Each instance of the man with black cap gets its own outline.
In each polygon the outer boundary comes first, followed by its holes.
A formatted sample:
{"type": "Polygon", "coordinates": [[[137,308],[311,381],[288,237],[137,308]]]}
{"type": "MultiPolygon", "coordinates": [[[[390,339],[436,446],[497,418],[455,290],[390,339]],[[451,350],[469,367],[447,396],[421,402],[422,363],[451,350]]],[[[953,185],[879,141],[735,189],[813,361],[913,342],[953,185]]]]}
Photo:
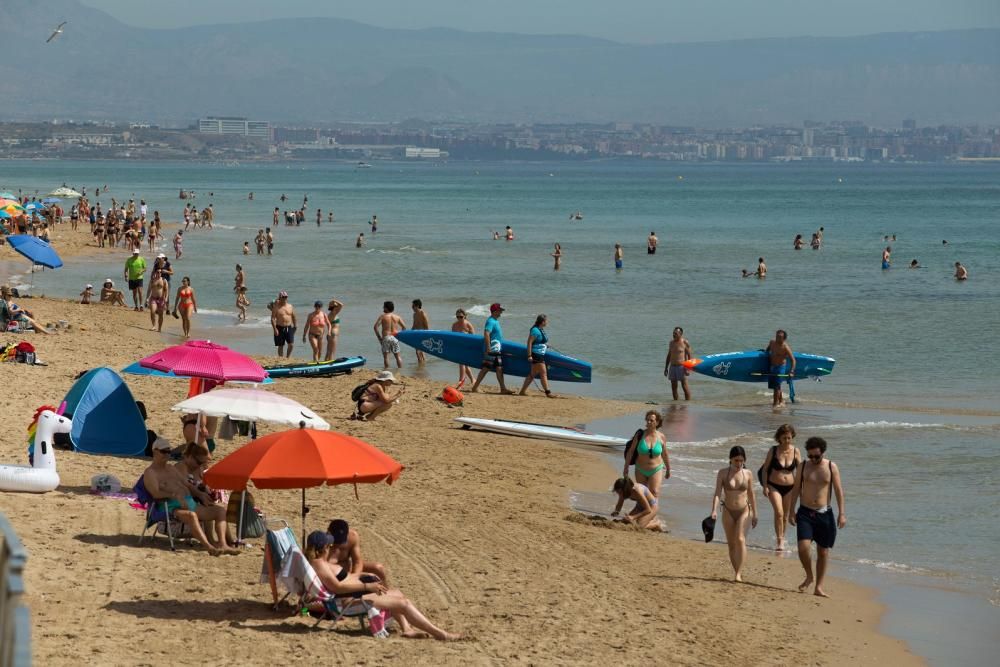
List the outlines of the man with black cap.
{"type": "Polygon", "coordinates": [[[339,564],[351,574],[369,573],[378,576],[383,584],[388,586],[388,575],[387,568],[381,563],[363,560],[360,548],[360,538],[357,532],[349,527],[348,522],[342,519],[337,519],[330,522],[327,531],[331,538],[331,548],[328,560],[339,564]]]}
{"type": "Polygon", "coordinates": [[[490,307],[491,316],[487,320],[484,326],[484,357],[481,369],[475,382],[470,391],[476,393],[481,382],[489,371],[495,371],[501,392],[505,394],[514,394],[514,390],[508,390],[505,385],[502,367],[502,330],[498,320],[505,309],[498,303],[493,303],[490,307]]]}

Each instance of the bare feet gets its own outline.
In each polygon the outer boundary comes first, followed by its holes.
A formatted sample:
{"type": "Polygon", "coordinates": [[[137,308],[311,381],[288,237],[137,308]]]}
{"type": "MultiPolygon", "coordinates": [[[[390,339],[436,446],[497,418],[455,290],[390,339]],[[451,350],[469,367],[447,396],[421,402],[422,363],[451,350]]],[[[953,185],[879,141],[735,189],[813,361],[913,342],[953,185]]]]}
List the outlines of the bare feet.
{"type": "Polygon", "coordinates": [[[799,585],[798,590],[801,593],[805,591],[813,582],[813,577],[809,576],[799,585]]]}
{"type": "Polygon", "coordinates": [[[818,585],[814,590],[814,595],[817,596],[827,598],[830,596],[824,592],[818,585]]]}
{"type": "Polygon", "coordinates": [[[429,635],[422,631],[410,628],[410,629],[402,632],[399,634],[403,637],[411,639],[424,639],[429,637],[429,635]]]}
{"type": "Polygon", "coordinates": [[[514,390],[506,389],[502,389],[500,393],[502,394],[509,395],[514,395],[516,392],[514,390]]]}
{"type": "Polygon", "coordinates": [[[233,547],[227,547],[222,549],[225,554],[234,555],[238,555],[242,552],[240,549],[233,547]]]}
{"type": "Polygon", "coordinates": [[[519,396],[526,396],[526,392],[523,391],[518,393],[519,396]]]}
{"type": "Polygon", "coordinates": [[[216,556],[216,557],[221,555],[221,550],[213,546],[209,546],[205,548],[211,556],[216,556]]]}
{"type": "Polygon", "coordinates": [[[737,573],[734,578],[734,582],[738,583],[742,583],[743,581],[741,573],[737,573]]]}
{"type": "Polygon", "coordinates": [[[442,635],[435,638],[441,641],[457,641],[463,639],[463,636],[459,634],[450,633],[442,631],[442,635]]]}
{"type": "Polygon", "coordinates": [[[786,548],[786,544],[784,539],[779,539],[775,548],[776,553],[777,552],[784,552],[786,548]]]}

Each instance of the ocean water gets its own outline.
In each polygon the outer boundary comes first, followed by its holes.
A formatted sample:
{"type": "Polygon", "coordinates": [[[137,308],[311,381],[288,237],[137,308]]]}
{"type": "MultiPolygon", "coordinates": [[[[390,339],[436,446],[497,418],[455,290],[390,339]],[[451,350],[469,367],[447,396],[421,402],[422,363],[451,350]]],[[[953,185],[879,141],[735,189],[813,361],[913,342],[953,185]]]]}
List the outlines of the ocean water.
{"type": "MultiPolygon", "coordinates": [[[[370,170],[334,162],[225,165],[182,163],[32,161],[0,163],[0,188],[46,192],[61,184],[111,187],[99,200],[143,198],[169,222],[180,219],[179,188],[195,189],[199,207],[215,204],[217,229],[189,231],[175,274],[192,276],[200,308],[194,332],[257,353],[272,350],[265,304],[284,288],[303,318],[314,300],[335,297],[346,303],[338,354],[360,354],[380,366],[378,345],[371,328],[385,298],[408,320],[410,299],[422,298],[433,326],[448,328],[455,308],[464,307],[480,330],[491,301],[505,304],[504,335],[523,340],[537,313],[547,313],[552,347],[594,363],[593,385],[556,385],[556,391],[669,403],[669,387],[662,375],[665,348],[673,326],[682,326],[697,355],[763,347],[777,328],[787,329],[792,349],[836,357],[836,371],[821,382],[797,382],[798,405],[772,415],[766,387],[692,376],[693,405],[670,413],[678,501],[707,504],[711,477],[733,443],[747,447],[756,468],[778,423],[790,420],[804,435],[823,434],[844,474],[852,526],[837,545],[845,561],[877,571],[909,572],[934,582],[960,586],[999,606],[1000,542],[992,528],[1000,503],[1000,389],[997,335],[1000,325],[1000,167],[981,165],[697,165],[631,162],[557,163],[375,163],[370,170]],[[242,243],[270,224],[272,209],[298,207],[308,194],[307,221],[300,227],[277,226],[273,257],[241,256],[242,243]],[[252,304],[249,323],[237,326],[231,288],[236,262],[245,266],[252,304]],[[795,233],[807,239],[821,225],[825,230],[822,250],[792,250],[795,233]],[[762,255],[769,268],[767,280],[741,279],[740,269],[753,270],[762,255]],[[880,270],[885,235],[893,235],[893,269],[880,270]],[[563,269],[555,273],[550,255],[554,242],[563,245],[563,269]],[[970,280],[961,284],[951,278],[955,260],[969,268],[970,280]],[[653,230],[661,241],[657,255],[646,255],[645,238],[653,230]],[[624,270],[613,269],[613,244],[624,245],[624,270]],[[513,243],[491,239],[508,224],[517,236],[513,243]],[[366,222],[374,213],[381,224],[373,236],[366,222]],[[356,250],[354,239],[363,230],[368,247],[356,250]],[[323,210],[323,225],[314,224],[316,207],[323,210]],[[924,268],[905,268],[914,257],[924,268]]],[[[120,253],[33,275],[34,292],[69,297],[106,276],[121,278],[124,255],[120,253]]],[[[435,359],[420,374],[452,380],[454,366],[435,359]]],[[[22,263],[0,268],[18,283],[29,282],[22,263]]],[[[770,530],[765,521],[754,539],[766,546],[770,530]]],[[[412,350],[404,350],[409,372],[414,372],[412,350]]],[[[308,357],[307,347],[297,344],[296,357],[308,357]]]]}

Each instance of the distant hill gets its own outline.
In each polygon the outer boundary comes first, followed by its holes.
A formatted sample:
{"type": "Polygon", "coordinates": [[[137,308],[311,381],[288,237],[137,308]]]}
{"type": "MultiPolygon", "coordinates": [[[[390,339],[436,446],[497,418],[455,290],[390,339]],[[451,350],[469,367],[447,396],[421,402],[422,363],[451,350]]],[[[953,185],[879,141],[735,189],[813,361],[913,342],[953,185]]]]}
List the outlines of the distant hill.
{"type": "Polygon", "coordinates": [[[99,119],[189,122],[203,115],[240,115],[280,122],[347,120],[389,121],[410,118],[499,121],[628,121],[725,127],[761,123],[845,119],[892,125],[912,116],[922,124],[983,122],[1000,124],[1000,29],[885,34],[847,38],[793,38],[681,44],[629,45],[589,37],[475,33],[444,29],[416,30],[384,29],[338,19],[292,19],[163,30],[133,28],[74,0],[1,0],[0,23],[6,31],[0,73],[6,95],[0,113],[4,119],[99,119]],[[45,44],[53,26],[67,20],[64,34],[45,44]]]}

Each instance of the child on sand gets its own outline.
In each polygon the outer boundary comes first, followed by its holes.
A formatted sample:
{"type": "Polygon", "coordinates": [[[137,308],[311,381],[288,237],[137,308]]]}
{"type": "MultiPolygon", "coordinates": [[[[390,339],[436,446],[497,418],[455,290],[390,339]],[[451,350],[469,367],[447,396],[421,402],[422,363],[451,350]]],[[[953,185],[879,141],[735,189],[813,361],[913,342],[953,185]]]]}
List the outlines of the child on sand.
{"type": "Polygon", "coordinates": [[[612,513],[612,517],[618,516],[626,500],[632,500],[636,503],[632,510],[620,520],[649,530],[666,532],[666,528],[656,516],[659,501],[645,485],[635,482],[627,476],[615,481],[612,491],[618,496],[618,501],[612,513]]]}
{"type": "Polygon", "coordinates": [[[239,286],[236,301],[236,306],[239,312],[238,319],[241,323],[246,321],[246,312],[247,308],[251,303],[246,294],[247,290],[246,286],[239,286]]]}
{"type": "Polygon", "coordinates": [[[80,304],[90,304],[93,293],[93,287],[91,284],[87,284],[84,289],[80,294],[81,300],[80,304]]]}

